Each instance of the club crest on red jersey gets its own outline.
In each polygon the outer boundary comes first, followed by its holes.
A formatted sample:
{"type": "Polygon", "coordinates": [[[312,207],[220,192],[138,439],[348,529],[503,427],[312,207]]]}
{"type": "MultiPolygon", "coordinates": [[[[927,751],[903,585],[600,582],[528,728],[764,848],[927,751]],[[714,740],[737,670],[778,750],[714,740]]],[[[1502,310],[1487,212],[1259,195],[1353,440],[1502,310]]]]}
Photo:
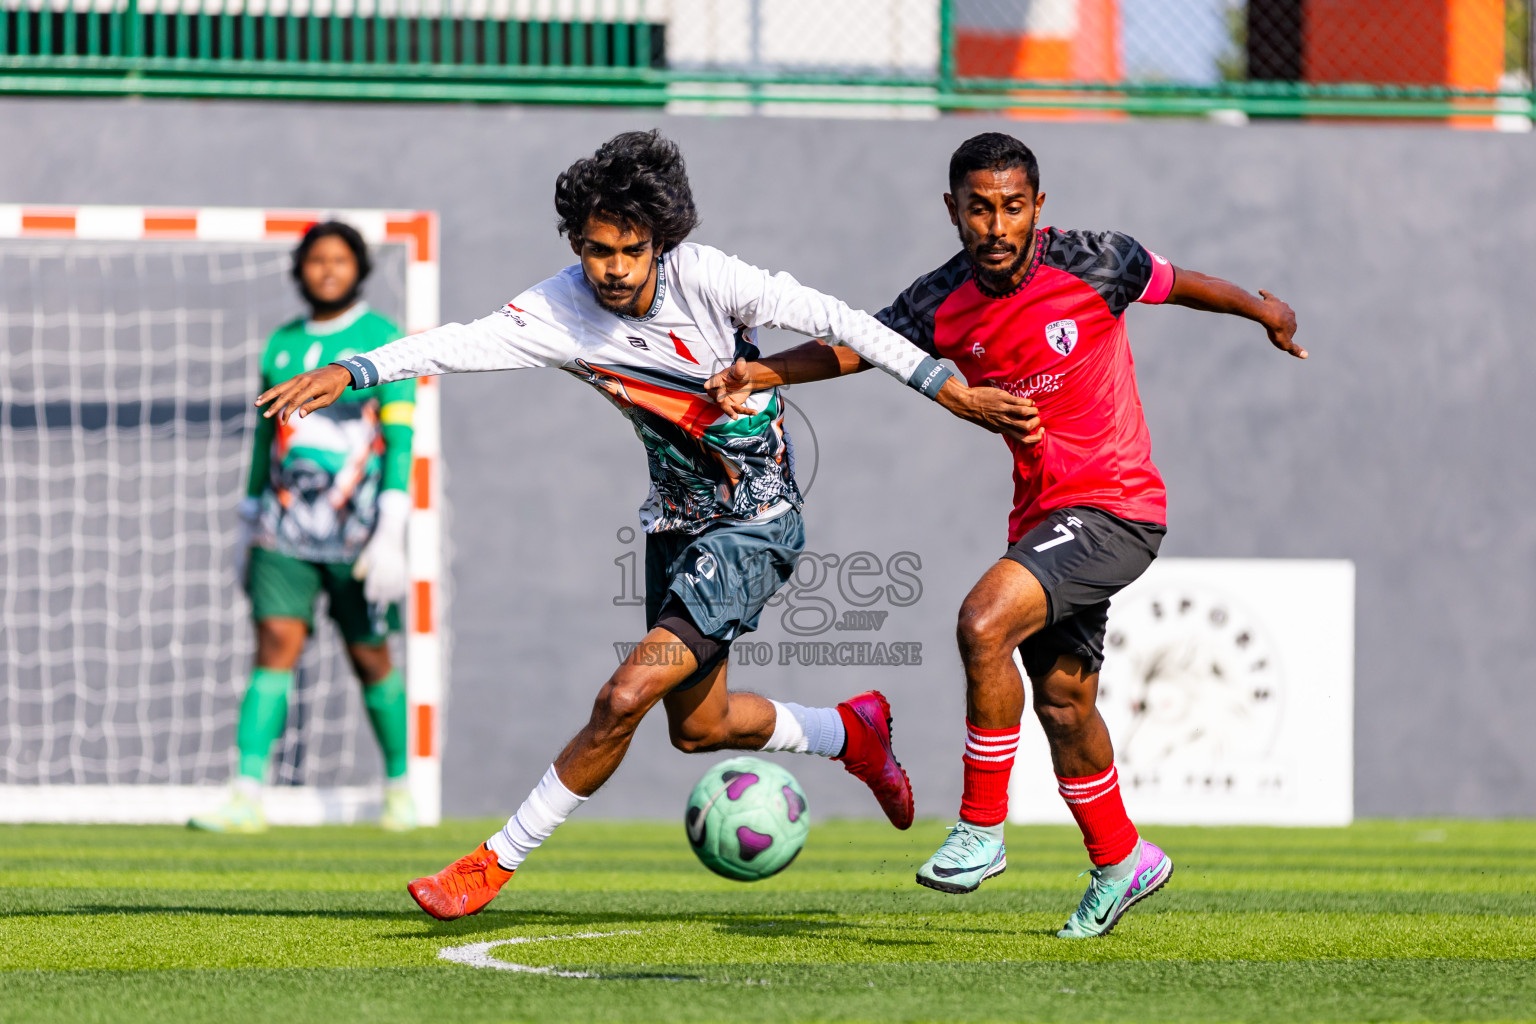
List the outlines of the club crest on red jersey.
{"type": "Polygon", "coordinates": [[[1062,356],[1070,355],[1078,341],[1079,333],[1075,320],[1069,319],[1061,319],[1053,322],[1045,326],[1045,336],[1050,347],[1062,356]]]}

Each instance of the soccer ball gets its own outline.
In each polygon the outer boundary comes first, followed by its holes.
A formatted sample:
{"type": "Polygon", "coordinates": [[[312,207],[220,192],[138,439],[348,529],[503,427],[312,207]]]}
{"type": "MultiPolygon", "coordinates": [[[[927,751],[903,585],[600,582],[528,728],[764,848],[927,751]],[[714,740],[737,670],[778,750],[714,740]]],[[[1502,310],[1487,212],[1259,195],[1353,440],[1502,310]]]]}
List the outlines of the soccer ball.
{"type": "Polygon", "coordinates": [[[758,758],[743,756],[720,762],[707,771],[689,796],[684,821],[690,846],[706,867],[724,877],[745,881],[759,880],[780,872],[792,862],[805,844],[808,828],[808,802],[801,787],[790,772],[776,764],[758,758]]]}

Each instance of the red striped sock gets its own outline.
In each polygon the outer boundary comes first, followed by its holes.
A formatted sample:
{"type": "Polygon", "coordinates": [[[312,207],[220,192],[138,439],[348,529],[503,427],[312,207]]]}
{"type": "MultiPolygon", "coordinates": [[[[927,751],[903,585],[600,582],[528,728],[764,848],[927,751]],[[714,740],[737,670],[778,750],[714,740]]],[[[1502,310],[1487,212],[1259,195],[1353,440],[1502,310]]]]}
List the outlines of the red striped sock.
{"type": "Polygon", "coordinates": [[[1100,867],[1122,861],[1132,852],[1139,838],[1137,830],[1126,814],[1120,792],[1116,767],[1112,765],[1096,775],[1078,778],[1057,777],[1060,792],[1083,833],[1085,846],[1093,863],[1100,867]]]}
{"type": "Polygon", "coordinates": [[[1001,824],[1006,819],[1008,804],[1008,785],[1019,737],[1019,726],[1003,729],[985,729],[974,726],[967,720],[967,739],[964,757],[964,788],[960,814],[960,819],[970,824],[989,826],[1001,824]]]}

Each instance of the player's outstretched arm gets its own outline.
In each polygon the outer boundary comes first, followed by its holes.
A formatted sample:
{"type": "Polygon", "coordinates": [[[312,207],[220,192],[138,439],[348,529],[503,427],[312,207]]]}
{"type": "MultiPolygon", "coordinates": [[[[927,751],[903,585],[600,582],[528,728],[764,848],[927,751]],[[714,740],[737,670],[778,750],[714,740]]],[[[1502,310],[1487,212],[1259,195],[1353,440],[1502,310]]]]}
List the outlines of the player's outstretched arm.
{"type": "Polygon", "coordinates": [[[706,383],[709,398],[734,418],[752,414],[745,402],[753,392],[783,386],[829,379],[870,369],[872,365],[850,349],[815,339],[774,355],[761,357],[753,362],[740,357],[730,366],[712,376],[706,383]]]}
{"type": "MultiPolygon", "coordinates": [[[[706,384],[711,399],[733,416],[750,415],[745,401],[752,392],[774,387],[824,380],[860,372],[873,366],[850,349],[814,340],[757,361],[736,360],[733,365],[711,377],[706,384]]],[[[940,387],[934,399],[955,415],[997,433],[1001,433],[1030,445],[1043,437],[1038,411],[1032,402],[992,387],[971,388],[950,377],[940,387]]]]}
{"type": "Polygon", "coordinates": [[[839,299],[800,284],[787,273],[772,274],[702,245],[695,250],[702,270],[702,291],[737,322],[748,327],[778,326],[810,337],[828,339],[849,348],[870,363],[933,400],[952,372],[923,350],[864,311],[852,309],[839,299]]]}
{"type": "Polygon", "coordinates": [[[362,389],[416,377],[462,372],[479,372],[562,365],[575,351],[572,334],[562,323],[561,295],[570,285],[557,277],[541,283],[490,315],[468,323],[452,323],[401,338],[365,353],[357,354],[300,375],[263,393],[255,404],[268,406],[263,415],[285,423],[295,414],[302,416],[334,403],[347,388],[362,389]]]}
{"type": "Polygon", "coordinates": [[[301,374],[271,388],[261,394],[254,404],[259,407],[267,406],[262,415],[269,420],[275,418],[279,423],[287,423],[294,414],[302,416],[333,404],[352,385],[352,374],[344,367],[334,363],[301,374]]]}
{"type": "Polygon", "coordinates": [[[1294,341],[1297,325],[1295,313],[1288,304],[1263,289],[1257,296],[1224,279],[1175,267],[1175,279],[1166,301],[1199,310],[1243,316],[1264,326],[1274,347],[1301,359],[1307,358],[1307,352],[1294,341]]]}
{"type": "Polygon", "coordinates": [[[1002,434],[1028,445],[1036,444],[1043,438],[1044,432],[1037,407],[1030,400],[990,386],[970,387],[962,384],[952,376],[941,387],[935,400],[954,415],[992,432],[1002,434]]]}

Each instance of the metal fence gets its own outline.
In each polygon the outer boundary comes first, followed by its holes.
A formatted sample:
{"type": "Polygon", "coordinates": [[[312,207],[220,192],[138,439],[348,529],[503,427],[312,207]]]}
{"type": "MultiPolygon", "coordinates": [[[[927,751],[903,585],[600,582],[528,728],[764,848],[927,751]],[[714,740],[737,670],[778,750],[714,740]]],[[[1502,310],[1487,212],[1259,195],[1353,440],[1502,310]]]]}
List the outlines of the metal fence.
{"type": "Polygon", "coordinates": [[[776,110],[804,104],[874,105],[923,113],[949,109],[1006,109],[1043,116],[1104,117],[1212,112],[1268,116],[1401,116],[1531,124],[1531,0],[467,0],[0,0],[0,92],[84,93],[663,104],[776,110]]]}

